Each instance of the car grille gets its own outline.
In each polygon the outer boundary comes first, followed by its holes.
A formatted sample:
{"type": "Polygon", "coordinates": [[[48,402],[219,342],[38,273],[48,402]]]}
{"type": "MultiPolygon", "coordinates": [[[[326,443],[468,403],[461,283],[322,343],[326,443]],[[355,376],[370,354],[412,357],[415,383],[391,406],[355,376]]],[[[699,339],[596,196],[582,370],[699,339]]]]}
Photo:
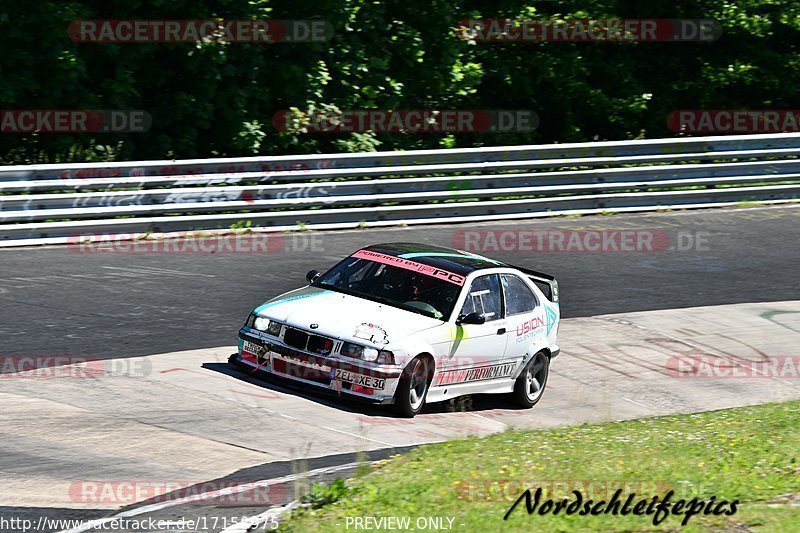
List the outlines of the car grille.
{"type": "Polygon", "coordinates": [[[305,350],[308,342],[309,335],[299,330],[292,328],[286,328],[284,336],[284,343],[290,346],[301,350],[305,350]]]}
{"type": "Polygon", "coordinates": [[[330,353],[332,348],[333,344],[332,340],[320,336],[312,335],[309,337],[307,350],[313,353],[326,355],[330,353]]]}
{"type": "Polygon", "coordinates": [[[315,335],[311,335],[298,329],[287,327],[284,336],[283,340],[286,345],[295,348],[308,351],[317,354],[326,355],[331,352],[333,345],[333,341],[325,337],[315,335]]]}

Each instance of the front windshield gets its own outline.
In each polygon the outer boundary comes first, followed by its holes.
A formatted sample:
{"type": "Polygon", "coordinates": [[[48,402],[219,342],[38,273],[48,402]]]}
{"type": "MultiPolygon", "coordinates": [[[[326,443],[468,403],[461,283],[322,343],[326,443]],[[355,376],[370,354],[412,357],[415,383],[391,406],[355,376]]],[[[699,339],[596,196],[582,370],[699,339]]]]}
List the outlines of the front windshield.
{"type": "Polygon", "coordinates": [[[335,290],[442,320],[447,320],[452,312],[462,286],[426,274],[361,258],[349,257],[332,268],[314,282],[314,286],[335,290]]]}

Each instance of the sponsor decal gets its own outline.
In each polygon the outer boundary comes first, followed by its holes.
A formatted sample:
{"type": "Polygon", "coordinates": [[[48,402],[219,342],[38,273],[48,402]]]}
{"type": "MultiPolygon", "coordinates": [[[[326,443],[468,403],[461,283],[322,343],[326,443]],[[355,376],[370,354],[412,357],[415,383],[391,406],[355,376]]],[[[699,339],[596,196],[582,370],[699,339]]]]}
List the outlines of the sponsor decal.
{"type": "Polygon", "coordinates": [[[437,381],[439,385],[444,385],[454,383],[488,380],[507,377],[511,376],[516,366],[516,363],[502,363],[502,364],[466,369],[446,371],[441,372],[437,381]]]}
{"type": "Polygon", "coordinates": [[[517,341],[523,340],[520,338],[527,338],[538,328],[545,325],[544,320],[540,317],[534,317],[520,324],[516,327],[516,331],[517,341]]]}
{"type": "Polygon", "coordinates": [[[353,335],[353,337],[369,341],[375,344],[380,344],[384,345],[389,343],[387,332],[379,326],[369,323],[361,323],[356,329],[353,335]]]}
{"type": "Polygon", "coordinates": [[[350,256],[359,259],[364,259],[424,274],[459,286],[463,286],[466,278],[451,272],[410,260],[366,250],[361,250],[350,256]]]}
{"type": "MultiPolygon", "coordinates": [[[[281,357],[277,357],[275,353],[272,357],[272,364],[271,371],[278,374],[282,374],[291,378],[301,379],[320,382],[330,378],[330,372],[326,367],[316,364],[310,359],[305,360],[281,354],[281,357]]],[[[333,384],[329,382],[324,384],[333,384]]]]}
{"type": "Polygon", "coordinates": [[[337,377],[337,369],[331,367],[330,372],[330,382],[331,380],[330,386],[336,389],[339,396],[341,396],[341,385],[337,377]]]}
{"type": "Polygon", "coordinates": [[[552,330],[556,325],[558,317],[556,312],[553,308],[549,306],[545,306],[546,316],[546,321],[547,331],[546,335],[549,337],[552,330]]]}

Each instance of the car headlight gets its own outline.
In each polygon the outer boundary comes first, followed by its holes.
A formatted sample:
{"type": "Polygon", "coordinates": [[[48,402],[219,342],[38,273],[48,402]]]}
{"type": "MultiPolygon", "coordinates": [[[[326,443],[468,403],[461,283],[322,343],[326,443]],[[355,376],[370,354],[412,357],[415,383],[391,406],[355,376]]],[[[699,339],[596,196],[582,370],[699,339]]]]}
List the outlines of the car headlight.
{"type": "Polygon", "coordinates": [[[377,360],[379,353],[377,349],[371,348],[363,348],[362,358],[366,361],[373,362],[377,360]]]}
{"type": "Polygon", "coordinates": [[[383,364],[394,364],[393,354],[391,352],[368,347],[352,343],[344,342],[339,353],[346,356],[361,359],[370,362],[377,362],[383,364]]]}
{"type": "Polygon", "coordinates": [[[381,350],[378,356],[377,363],[382,364],[395,365],[394,357],[393,353],[385,350],[381,350]]]}
{"type": "Polygon", "coordinates": [[[266,331],[270,325],[270,320],[267,318],[259,316],[256,316],[254,323],[254,328],[260,331],[266,331]]]}
{"type": "Polygon", "coordinates": [[[378,350],[373,348],[366,347],[361,345],[345,342],[342,347],[340,353],[350,357],[362,359],[368,361],[375,361],[378,356],[378,350]]]}
{"type": "Polygon", "coordinates": [[[281,329],[281,323],[271,320],[265,317],[254,315],[254,317],[251,321],[250,327],[252,327],[260,331],[265,332],[273,336],[279,336],[281,329]]]}
{"type": "Polygon", "coordinates": [[[273,321],[270,321],[270,323],[267,329],[267,333],[273,336],[277,337],[280,335],[281,327],[281,323],[273,321]]]}

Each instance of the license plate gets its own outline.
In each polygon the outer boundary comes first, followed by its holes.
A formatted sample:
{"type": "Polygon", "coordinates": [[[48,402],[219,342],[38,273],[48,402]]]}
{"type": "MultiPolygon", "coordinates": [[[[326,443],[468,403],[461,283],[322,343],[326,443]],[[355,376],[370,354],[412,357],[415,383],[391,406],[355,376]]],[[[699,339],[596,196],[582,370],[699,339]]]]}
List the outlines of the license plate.
{"type": "Polygon", "coordinates": [[[338,368],[335,375],[337,380],[343,381],[373,389],[385,389],[385,379],[382,379],[364,375],[352,373],[338,368]]]}
{"type": "Polygon", "coordinates": [[[259,355],[265,350],[261,346],[255,343],[248,341],[244,341],[243,347],[243,351],[247,352],[254,355],[259,355]]]}
{"type": "Polygon", "coordinates": [[[242,358],[246,360],[250,360],[254,362],[258,362],[258,359],[262,358],[266,352],[265,348],[255,343],[248,341],[244,341],[242,349],[242,358]]]}

